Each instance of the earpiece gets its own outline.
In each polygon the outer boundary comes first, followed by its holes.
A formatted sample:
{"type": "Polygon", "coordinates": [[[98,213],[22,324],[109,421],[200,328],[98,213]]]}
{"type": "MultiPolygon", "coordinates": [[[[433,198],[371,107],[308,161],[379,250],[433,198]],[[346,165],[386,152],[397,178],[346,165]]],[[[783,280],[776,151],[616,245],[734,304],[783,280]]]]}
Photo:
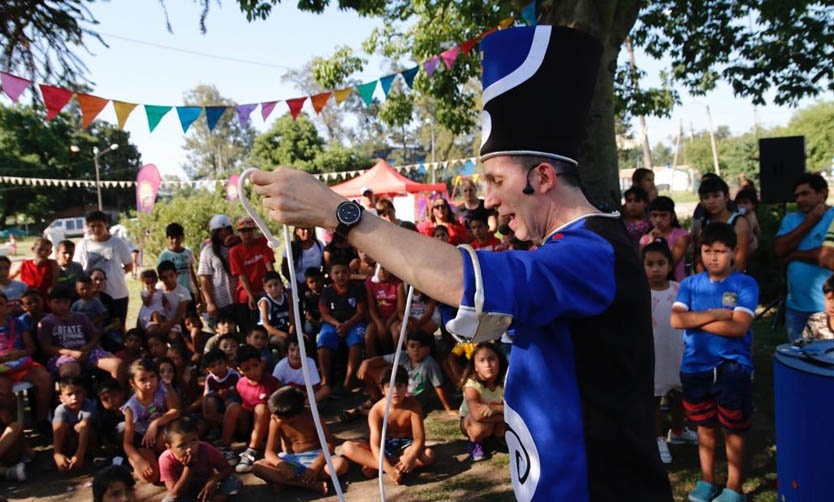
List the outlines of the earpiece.
{"type": "Polygon", "coordinates": [[[538,167],[536,166],[531,166],[528,170],[527,174],[526,175],[526,185],[522,191],[522,193],[526,195],[530,195],[534,194],[535,191],[531,184],[530,179],[530,175],[535,167],[538,167]]]}

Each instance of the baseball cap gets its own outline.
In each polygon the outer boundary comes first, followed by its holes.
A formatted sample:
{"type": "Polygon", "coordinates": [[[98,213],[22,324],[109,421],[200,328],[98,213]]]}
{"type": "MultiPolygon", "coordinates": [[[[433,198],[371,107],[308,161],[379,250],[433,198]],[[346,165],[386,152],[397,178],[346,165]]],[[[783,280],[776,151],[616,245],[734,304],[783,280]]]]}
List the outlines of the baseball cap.
{"type": "Polygon", "coordinates": [[[231,219],[230,221],[229,217],[223,214],[217,214],[212,217],[209,222],[209,227],[210,231],[216,230],[232,226],[231,219]]]}
{"type": "Polygon", "coordinates": [[[237,221],[236,226],[236,230],[252,229],[257,228],[255,223],[253,219],[247,217],[243,217],[237,221]]]}
{"type": "Polygon", "coordinates": [[[370,187],[364,186],[361,189],[361,190],[360,194],[363,195],[368,192],[373,193],[373,191],[370,187]]]}

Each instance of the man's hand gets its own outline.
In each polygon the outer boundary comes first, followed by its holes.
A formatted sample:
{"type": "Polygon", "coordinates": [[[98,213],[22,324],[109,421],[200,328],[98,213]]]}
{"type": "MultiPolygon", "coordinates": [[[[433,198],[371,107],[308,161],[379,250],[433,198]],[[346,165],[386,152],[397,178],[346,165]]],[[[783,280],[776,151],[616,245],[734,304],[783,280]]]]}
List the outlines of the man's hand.
{"type": "Polygon", "coordinates": [[[827,210],[825,203],[823,202],[814,207],[806,216],[806,220],[814,224],[815,224],[821,220],[825,214],[827,210]]]}
{"type": "Polygon", "coordinates": [[[331,229],[337,227],[336,207],[346,199],[331,190],[321,182],[306,172],[297,169],[277,168],[272,171],[255,171],[250,177],[255,193],[263,196],[262,205],[268,209],[270,217],[280,222],[294,226],[313,226],[331,229]]]}

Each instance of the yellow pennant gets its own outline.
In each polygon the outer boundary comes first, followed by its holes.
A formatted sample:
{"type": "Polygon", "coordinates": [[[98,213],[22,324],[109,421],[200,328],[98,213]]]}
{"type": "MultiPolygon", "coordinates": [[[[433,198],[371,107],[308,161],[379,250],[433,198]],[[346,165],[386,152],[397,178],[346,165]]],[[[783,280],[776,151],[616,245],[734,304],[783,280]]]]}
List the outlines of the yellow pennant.
{"type": "Polygon", "coordinates": [[[349,95],[353,90],[353,88],[345,88],[347,89],[342,89],[334,91],[333,92],[337,105],[341,104],[349,95]]]}
{"type": "Polygon", "coordinates": [[[113,100],[113,103],[118,122],[118,126],[120,130],[124,130],[124,125],[127,119],[137,104],[113,100]]]}

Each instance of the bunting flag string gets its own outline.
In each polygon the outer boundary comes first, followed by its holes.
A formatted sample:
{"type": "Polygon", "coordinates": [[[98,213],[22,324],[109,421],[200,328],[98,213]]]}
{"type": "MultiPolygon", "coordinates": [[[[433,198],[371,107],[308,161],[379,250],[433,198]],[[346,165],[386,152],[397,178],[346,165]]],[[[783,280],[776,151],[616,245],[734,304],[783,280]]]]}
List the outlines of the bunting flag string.
{"type": "MultiPolygon", "coordinates": [[[[412,89],[415,78],[421,67],[430,78],[442,62],[449,71],[462,54],[470,54],[472,50],[483,37],[499,29],[506,29],[519,19],[528,24],[536,24],[536,2],[533,1],[520,12],[520,17],[510,16],[500,21],[498,25],[468,40],[449,48],[411,68],[373,80],[351,88],[330,90],[314,95],[233,106],[221,106],[217,105],[195,106],[144,105],[150,132],[154,131],[164,116],[175,107],[184,134],[204,112],[208,128],[211,132],[229,108],[234,108],[241,126],[246,127],[255,108],[260,106],[262,119],[266,121],[279,101],[285,101],[294,121],[309,98],[316,115],[320,113],[332,94],[337,106],[344,102],[355,90],[367,107],[372,104],[374,94],[379,82],[384,98],[388,96],[391,87],[397,76],[401,75],[408,88],[412,89]]],[[[47,109],[46,120],[51,120],[65,108],[73,96],[77,97],[82,116],[82,125],[86,128],[101,112],[109,102],[113,102],[119,129],[123,128],[132,111],[140,104],[81,93],[77,94],[71,90],[42,83],[38,85],[47,109]]],[[[15,104],[26,89],[33,85],[33,81],[4,72],[0,72],[0,88],[15,104]]]]}

